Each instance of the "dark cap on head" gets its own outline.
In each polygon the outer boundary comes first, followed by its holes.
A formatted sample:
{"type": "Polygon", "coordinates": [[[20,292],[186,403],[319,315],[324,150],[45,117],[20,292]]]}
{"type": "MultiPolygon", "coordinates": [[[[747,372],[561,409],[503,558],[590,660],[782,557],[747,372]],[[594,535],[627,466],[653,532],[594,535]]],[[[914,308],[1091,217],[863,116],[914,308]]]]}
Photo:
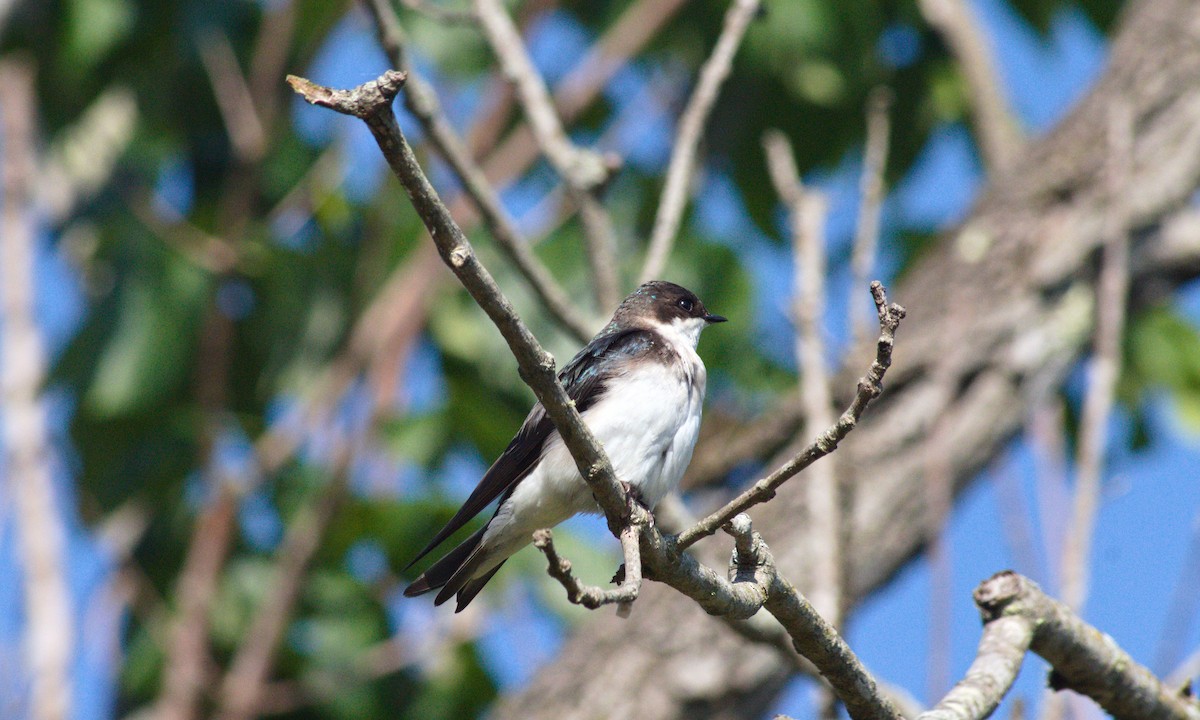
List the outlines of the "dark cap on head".
{"type": "Polygon", "coordinates": [[[709,323],[726,322],[726,317],[709,313],[701,300],[691,291],[671,282],[655,280],[643,284],[624,299],[614,315],[614,321],[620,322],[639,317],[652,317],[660,322],[669,323],[676,319],[697,318],[709,323]]]}

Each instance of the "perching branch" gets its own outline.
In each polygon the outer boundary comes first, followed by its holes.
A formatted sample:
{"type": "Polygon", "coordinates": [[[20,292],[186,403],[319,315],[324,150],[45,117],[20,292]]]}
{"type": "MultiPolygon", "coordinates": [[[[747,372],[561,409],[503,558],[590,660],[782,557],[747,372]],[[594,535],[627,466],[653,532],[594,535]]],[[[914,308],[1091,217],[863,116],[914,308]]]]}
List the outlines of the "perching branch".
{"type": "Polygon", "coordinates": [[[758,481],[727,504],[679,535],[678,544],[682,551],[699,540],[713,534],[737,514],[774,497],[776,491],[782,484],[817,460],[833,451],[837,446],[854,428],[867,405],[882,392],[882,379],[891,362],[894,334],[905,314],[904,308],[887,300],[886,292],[881,283],[876,281],[871,284],[871,292],[876,305],[881,332],[877,342],[876,356],[866,375],[860,379],[857,392],[851,404],[834,425],[825,430],[815,441],[770,475],[758,481]]]}
{"type": "Polygon", "coordinates": [[[364,120],[427,228],[443,260],[501,332],[518,363],[521,376],[538,397],[608,519],[614,534],[618,534],[626,519],[625,494],[618,483],[607,456],[581,418],[556,376],[554,359],[541,346],[519,317],[486,268],[480,263],[467,239],[425,176],[396,121],[390,105],[406,79],[403,73],[389,70],[378,79],[349,90],[334,90],[295,76],[288,76],[288,82],[305,100],[364,120]]]}
{"type": "MultiPolygon", "coordinates": [[[[437,245],[443,259],[501,331],[520,366],[522,377],[533,389],[572,454],[578,469],[604,510],[614,534],[627,537],[632,528],[640,526],[642,563],[648,563],[651,576],[692,598],[708,613],[744,619],[766,606],[788,629],[797,648],[812,659],[856,718],[897,718],[897,713],[877,691],[875,683],[842,640],[787,581],[774,573],[774,562],[765,543],[751,533],[744,519],[729,526],[739,539],[730,581],[679,550],[675,540],[661,535],[636,503],[628,502],[605,455],[554,376],[554,361],[538,344],[474,254],[469,243],[425,177],[392,114],[391,103],[404,81],[404,74],[390,70],[378,79],[348,91],[333,90],[290,75],[289,82],[307,101],[364,119],[437,245]]],[[[879,380],[890,359],[891,336],[904,312],[899,306],[888,306],[881,284],[872,285],[886,337],[887,352],[881,351],[859,393],[863,399],[846,412],[853,419],[879,390],[879,380]]],[[[844,421],[826,433],[813,459],[829,452],[854,421],[844,421]]],[[[626,571],[637,581],[636,563],[626,571]]],[[[630,599],[627,588],[619,601],[630,599]]]]}
{"type": "Polygon", "coordinates": [[[582,316],[563,289],[525,241],[500,200],[498,193],[442,111],[435,92],[428,82],[413,70],[405,51],[405,34],[387,0],[365,0],[365,4],[375,23],[380,42],[393,66],[407,74],[406,91],[403,96],[406,109],[419,121],[436,150],[457,174],[465,191],[478,208],[487,227],[502,253],[513,263],[551,316],[579,340],[585,342],[591,337],[597,324],[582,316]]]}
{"type": "Polygon", "coordinates": [[[733,57],[750,23],[761,4],[759,0],[735,0],[725,14],[723,28],[712,53],[701,68],[697,84],[680,119],[667,171],[666,180],[660,199],[647,254],[639,282],[645,282],[657,278],[663,272],[683,217],[703,129],[715,103],[721,87],[731,70],[733,57]]]}
{"type": "Polygon", "coordinates": [[[762,607],[772,614],[787,632],[796,651],[813,663],[828,682],[851,716],[857,720],[898,720],[902,717],[882,691],[878,684],[831,624],[824,619],[792,584],[779,573],[770,550],[760,536],[753,532],[749,518],[743,514],[737,514],[724,527],[735,539],[735,551],[730,564],[730,576],[739,584],[756,583],[763,595],[762,607]]]}
{"type": "Polygon", "coordinates": [[[506,77],[513,83],[536,140],[550,163],[566,184],[569,195],[579,208],[595,287],[597,304],[602,308],[614,307],[619,300],[615,237],[609,216],[599,201],[598,194],[608,182],[618,163],[616,159],[577,147],[566,134],[544,80],[530,58],[517,28],[499,0],[474,0],[475,12],[485,35],[506,77]]]}

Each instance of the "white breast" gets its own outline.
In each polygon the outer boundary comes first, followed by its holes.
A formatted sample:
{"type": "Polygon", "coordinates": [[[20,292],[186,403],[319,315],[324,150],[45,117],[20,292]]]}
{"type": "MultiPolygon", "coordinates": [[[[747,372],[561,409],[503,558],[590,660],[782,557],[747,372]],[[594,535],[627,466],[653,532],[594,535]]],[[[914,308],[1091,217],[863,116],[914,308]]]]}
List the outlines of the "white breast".
{"type": "MultiPolygon", "coordinates": [[[[663,336],[681,360],[665,364],[652,357],[632,364],[624,376],[611,382],[606,393],[582,415],[585,422],[604,447],[618,478],[636,487],[645,502],[652,508],[677,486],[690,461],[699,431],[706,384],[706,369],[694,349],[696,333],[689,328],[660,328],[663,336]]],[[[483,542],[494,547],[497,561],[526,545],[533,530],[553,526],[578,513],[594,513],[600,511],[560,437],[555,433],[547,440],[542,459],[533,471],[516,486],[489,526],[483,542]]]]}

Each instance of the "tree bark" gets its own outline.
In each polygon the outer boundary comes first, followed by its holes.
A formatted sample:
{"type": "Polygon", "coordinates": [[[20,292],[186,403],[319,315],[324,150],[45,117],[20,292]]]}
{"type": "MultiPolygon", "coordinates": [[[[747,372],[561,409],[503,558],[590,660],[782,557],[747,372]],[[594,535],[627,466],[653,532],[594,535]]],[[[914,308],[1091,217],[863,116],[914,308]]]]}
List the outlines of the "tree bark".
{"type": "MultiPolygon", "coordinates": [[[[1018,433],[1034,403],[1059,386],[1089,344],[1093,325],[1097,255],[1105,236],[1111,193],[1104,176],[1109,110],[1116,97],[1128,102],[1134,113],[1133,163],[1124,189],[1135,303],[1162,297],[1183,281],[1200,275],[1200,211],[1187,205],[1200,180],[1200,4],[1185,0],[1139,0],[1128,7],[1111,50],[1110,67],[1086,99],[1048,136],[1030,145],[1012,167],[993,179],[966,222],[917,263],[891,294],[908,309],[886,390],[839,452],[851,497],[847,552],[847,600],[854,604],[884,585],[927,541],[926,499],[918,490],[932,453],[952,472],[956,494],[1018,433]]],[[[601,611],[588,621],[525,690],[500,701],[493,718],[741,718],[762,716],[792,675],[794,665],[770,647],[752,644],[672,590],[650,582],[626,621],[601,611]]],[[[822,551],[794,520],[804,513],[802,478],[783,488],[775,500],[753,512],[756,527],[776,551],[778,564],[803,592],[809,577],[809,558],[822,551]]],[[[788,400],[766,422],[784,426],[775,436],[793,440],[802,414],[797,400],[788,400]]],[[[729,555],[728,541],[716,537],[696,547],[708,562],[729,555]]],[[[834,383],[834,392],[853,392],[852,378],[834,383]]],[[[741,434],[763,436],[763,425],[750,425],[741,434]]],[[[760,452],[780,450],[761,443],[760,452]]],[[[851,357],[849,369],[863,365],[851,357]]]]}

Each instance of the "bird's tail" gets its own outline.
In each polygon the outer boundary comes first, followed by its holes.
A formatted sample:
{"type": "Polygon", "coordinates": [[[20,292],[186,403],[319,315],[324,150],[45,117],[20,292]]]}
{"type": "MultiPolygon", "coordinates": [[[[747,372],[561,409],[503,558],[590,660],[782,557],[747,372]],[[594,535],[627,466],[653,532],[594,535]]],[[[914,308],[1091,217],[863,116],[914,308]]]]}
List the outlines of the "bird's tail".
{"type": "Polygon", "coordinates": [[[481,545],[486,526],[473,534],[436,562],[405,589],[403,594],[408,597],[421,595],[437,589],[441,589],[435,600],[435,605],[440,605],[457,593],[456,613],[463,610],[503,564],[503,559],[482,576],[472,577],[488,556],[481,545]]]}

